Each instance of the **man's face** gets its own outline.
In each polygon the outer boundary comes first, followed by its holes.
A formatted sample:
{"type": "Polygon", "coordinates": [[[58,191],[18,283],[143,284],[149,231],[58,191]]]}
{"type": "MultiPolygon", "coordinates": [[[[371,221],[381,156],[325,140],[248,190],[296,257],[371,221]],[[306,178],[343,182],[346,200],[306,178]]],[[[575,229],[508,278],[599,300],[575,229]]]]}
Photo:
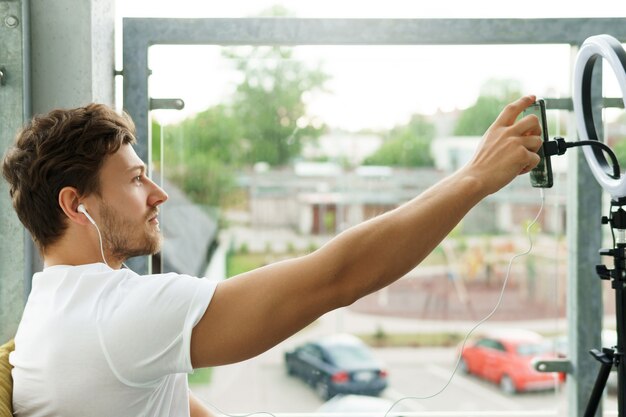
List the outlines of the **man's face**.
{"type": "Polygon", "coordinates": [[[167,199],[167,194],[147,177],[144,164],[130,145],[122,145],[116,153],[106,158],[100,173],[100,196],[93,196],[89,197],[96,199],[98,211],[96,220],[102,234],[103,244],[108,257],[112,260],[124,261],[130,257],[156,253],[160,248],[162,239],[157,218],[158,211],[157,207],[167,199]]]}
{"type": "Polygon", "coordinates": [[[158,223],[155,225],[151,223],[149,219],[156,217],[157,211],[148,213],[144,222],[138,222],[134,219],[126,218],[121,213],[105,202],[103,200],[100,205],[100,215],[102,224],[101,229],[103,244],[106,250],[113,259],[125,260],[131,257],[153,254],[159,251],[162,243],[162,237],[159,230],[158,223]]]}

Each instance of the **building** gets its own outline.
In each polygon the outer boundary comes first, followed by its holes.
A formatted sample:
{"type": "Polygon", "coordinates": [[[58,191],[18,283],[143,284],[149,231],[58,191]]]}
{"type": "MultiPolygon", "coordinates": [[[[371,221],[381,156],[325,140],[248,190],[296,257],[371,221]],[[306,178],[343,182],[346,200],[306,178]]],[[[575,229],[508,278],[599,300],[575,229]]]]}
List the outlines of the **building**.
{"type": "MultiPolygon", "coordinates": [[[[422,192],[449,173],[447,169],[425,168],[414,169],[383,167],[361,167],[347,171],[332,163],[315,164],[305,163],[282,169],[245,173],[240,179],[240,183],[248,192],[250,217],[250,226],[254,228],[283,227],[292,229],[305,235],[335,234],[349,227],[399,206],[422,192]]],[[[538,191],[530,186],[527,177],[520,177],[500,192],[487,198],[468,214],[462,222],[462,231],[469,233],[514,233],[522,231],[538,211],[541,203],[538,191]]],[[[538,222],[544,231],[564,232],[565,222],[565,187],[551,189],[547,194],[547,203],[538,222]]],[[[564,181],[564,174],[556,174],[559,182],[564,181]]],[[[464,152],[456,151],[458,158],[465,158],[464,152]]],[[[444,166],[453,162],[446,160],[444,166]]]]}

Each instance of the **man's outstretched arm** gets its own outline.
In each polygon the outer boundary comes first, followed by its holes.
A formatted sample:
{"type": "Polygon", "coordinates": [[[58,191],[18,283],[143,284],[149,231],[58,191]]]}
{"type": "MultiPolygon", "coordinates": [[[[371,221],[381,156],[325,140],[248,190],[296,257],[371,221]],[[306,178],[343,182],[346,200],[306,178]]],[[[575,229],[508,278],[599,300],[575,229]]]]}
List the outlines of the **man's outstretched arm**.
{"type": "Polygon", "coordinates": [[[397,280],[421,262],[477,203],[486,196],[497,191],[521,173],[526,173],[540,161],[536,151],[541,147],[540,129],[537,118],[530,115],[516,122],[520,113],[535,100],[530,95],[508,105],[485,134],[479,148],[469,164],[404,205],[343,232],[321,248],[310,255],[266,266],[220,283],[205,314],[193,330],[191,348],[192,363],[194,367],[212,366],[239,361],[252,357],[274,346],[328,311],[351,304],[358,299],[397,280]]]}

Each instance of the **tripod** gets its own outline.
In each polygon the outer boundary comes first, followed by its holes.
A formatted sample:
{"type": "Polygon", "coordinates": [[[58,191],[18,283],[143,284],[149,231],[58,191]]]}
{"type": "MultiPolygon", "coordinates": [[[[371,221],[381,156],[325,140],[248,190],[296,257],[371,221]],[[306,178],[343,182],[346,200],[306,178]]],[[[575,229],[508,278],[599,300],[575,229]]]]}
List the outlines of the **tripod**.
{"type": "Polygon", "coordinates": [[[613,239],[613,249],[600,249],[601,255],[614,257],[614,266],[612,270],[603,265],[596,265],[596,271],[601,279],[610,280],[615,291],[616,313],[617,345],[609,348],[605,347],[601,351],[594,349],[589,352],[601,365],[584,416],[589,417],[594,417],[613,366],[617,367],[617,382],[618,416],[626,417],[626,391],[624,385],[626,381],[626,367],[623,360],[624,352],[624,337],[626,333],[626,212],[625,208],[626,198],[621,197],[611,201],[610,216],[602,216],[602,223],[610,226],[613,239]]]}

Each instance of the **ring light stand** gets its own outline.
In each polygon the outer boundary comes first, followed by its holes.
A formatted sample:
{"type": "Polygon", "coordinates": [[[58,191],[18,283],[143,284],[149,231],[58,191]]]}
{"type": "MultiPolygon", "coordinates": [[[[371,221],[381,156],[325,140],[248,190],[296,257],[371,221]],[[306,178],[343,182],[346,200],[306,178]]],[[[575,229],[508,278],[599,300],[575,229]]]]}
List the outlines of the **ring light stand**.
{"type": "MultiPolygon", "coordinates": [[[[594,147],[584,147],[585,158],[594,176],[603,189],[611,195],[611,207],[609,217],[603,216],[602,223],[610,225],[613,238],[613,248],[600,250],[601,255],[612,256],[614,260],[614,269],[609,269],[604,265],[596,265],[596,271],[602,279],[610,280],[615,291],[616,303],[616,315],[617,345],[600,351],[594,349],[590,353],[602,364],[599,372],[584,416],[591,417],[595,415],[612,368],[617,367],[618,416],[626,417],[626,363],[624,363],[624,336],[626,336],[626,209],[626,176],[613,174],[601,149],[594,147]]],[[[599,141],[594,122],[591,99],[591,81],[595,62],[600,58],[604,58],[611,66],[617,79],[626,105],[626,53],[619,41],[608,35],[599,35],[588,38],[580,48],[574,68],[573,105],[580,141],[591,140],[599,141]]]]}

